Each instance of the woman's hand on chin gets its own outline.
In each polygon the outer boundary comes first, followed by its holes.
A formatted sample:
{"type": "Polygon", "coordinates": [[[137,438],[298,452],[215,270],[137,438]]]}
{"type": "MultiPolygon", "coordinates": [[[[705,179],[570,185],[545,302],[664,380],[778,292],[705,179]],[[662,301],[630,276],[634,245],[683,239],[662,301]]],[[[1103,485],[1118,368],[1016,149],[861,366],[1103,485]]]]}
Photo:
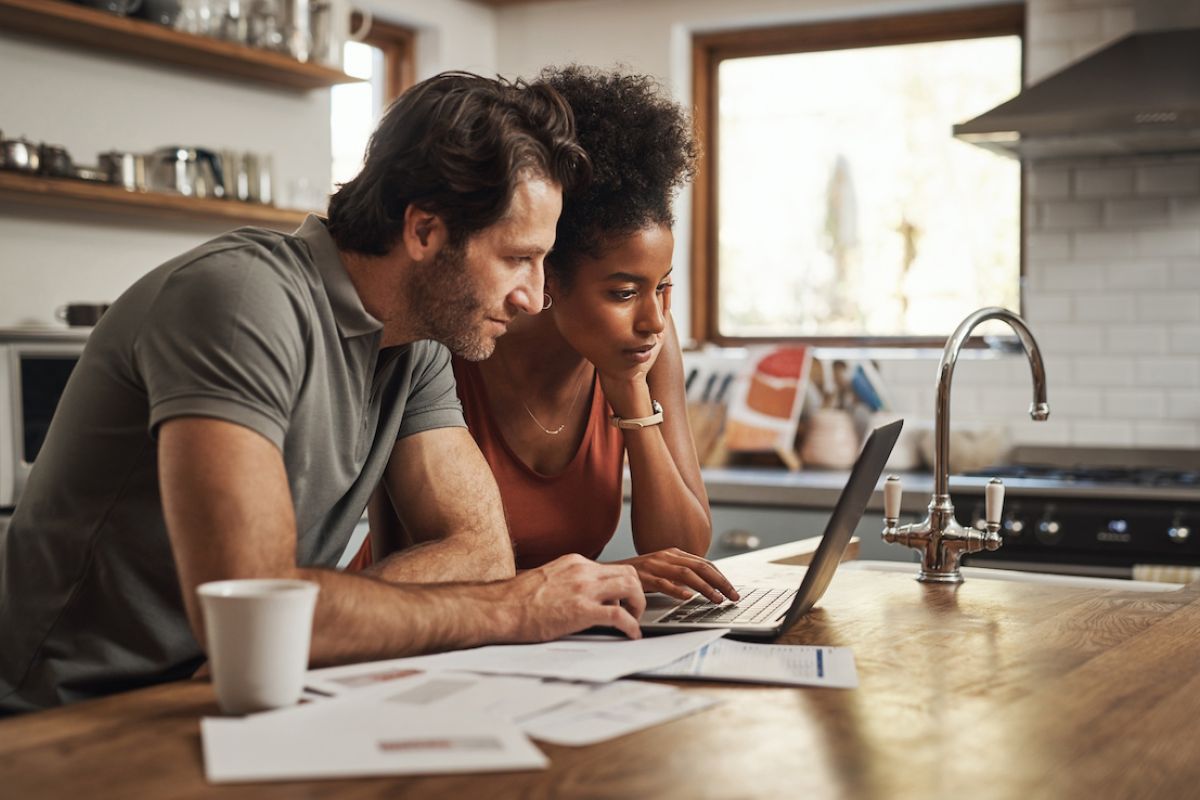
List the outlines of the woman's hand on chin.
{"type": "Polygon", "coordinates": [[[683,600],[691,598],[695,592],[714,603],[722,603],[727,599],[737,601],[739,595],[727,578],[708,560],[676,548],[670,548],[616,562],[634,566],[645,593],[659,592],[683,600]]]}
{"type": "Polygon", "coordinates": [[[614,358],[594,361],[599,375],[599,379],[606,398],[618,416],[628,418],[647,416],[652,413],[650,392],[648,387],[647,378],[663,349],[664,337],[660,336],[643,361],[636,360],[623,350],[614,358]]]}

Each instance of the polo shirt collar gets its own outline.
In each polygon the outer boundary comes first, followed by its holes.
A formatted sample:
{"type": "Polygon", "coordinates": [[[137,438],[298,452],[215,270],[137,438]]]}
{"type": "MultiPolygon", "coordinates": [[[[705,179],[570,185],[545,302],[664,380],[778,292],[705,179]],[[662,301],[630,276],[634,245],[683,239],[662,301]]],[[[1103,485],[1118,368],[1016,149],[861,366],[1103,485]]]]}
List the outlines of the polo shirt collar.
{"type": "Polygon", "coordinates": [[[383,324],[366,311],[343,263],[335,243],[329,234],[324,222],[320,217],[310,214],[294,234],[307,243],[325,288],[335,320],[343,337],[350,338],[382,331],[383,324]]]}

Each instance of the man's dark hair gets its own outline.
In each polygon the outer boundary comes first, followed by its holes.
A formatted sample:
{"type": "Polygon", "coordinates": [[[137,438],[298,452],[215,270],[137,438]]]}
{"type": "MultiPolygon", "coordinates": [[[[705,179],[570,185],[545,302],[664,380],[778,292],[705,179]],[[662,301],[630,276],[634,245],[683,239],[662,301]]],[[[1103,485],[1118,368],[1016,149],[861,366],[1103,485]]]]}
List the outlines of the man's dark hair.
{"type": "Polygon", "coordinates": [[[547,267],[564,287],[569,289],[580,256],[600,257],[604,251],[635,232],[656,224],[669,226],[674,222],[671,205],[675,190],[693,177],[698,148],[687,113],[662,90],[653,78],[573,65],[543,70],[538,81],[547,83],[566,99],[575,114],[576,138],[591,159],[592,179],[585,187],[565,199],[553,251],[547,256],[547,267]]]}
{"type": "Polygon", "coordinates": [[[381,256],[392,249],[403,228],[405,210],[410,204],[441,217],[448,228],[451,244],[460,244],[474,233],[495,223],[506,213],[518,182],[531,174],[560,184],[565,194],[588,179],[588,159],[575,140],[572,111],[557,92],[543,83],[510,82],[462,72],[446,72],[415,85],[394,101],[368,143],[363,170],[331,196],[328,212],[328,230],[340,249],[381,256]]]}

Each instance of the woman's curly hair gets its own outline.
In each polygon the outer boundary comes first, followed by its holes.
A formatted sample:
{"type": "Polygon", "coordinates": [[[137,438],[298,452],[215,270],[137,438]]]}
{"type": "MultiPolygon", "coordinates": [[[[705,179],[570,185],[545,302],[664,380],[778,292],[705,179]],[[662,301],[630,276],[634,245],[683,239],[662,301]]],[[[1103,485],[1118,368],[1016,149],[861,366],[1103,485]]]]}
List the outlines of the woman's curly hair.
{"type": "Polygon", "coordinates": [[[557,226],[557,240],[546,264],[559,283],[569,290],[580,256],[600,257],[605,250],[638,231],[653,225],[670,225],[674,222],[671,206],[675,191],[693,177],[698,150],[688,114],[650,77],[573,65],[543,70],[538,78],[564,97],[575,115],[576,138],[591,159],[592,179],[577,191],[568,193],[557,226]]]}

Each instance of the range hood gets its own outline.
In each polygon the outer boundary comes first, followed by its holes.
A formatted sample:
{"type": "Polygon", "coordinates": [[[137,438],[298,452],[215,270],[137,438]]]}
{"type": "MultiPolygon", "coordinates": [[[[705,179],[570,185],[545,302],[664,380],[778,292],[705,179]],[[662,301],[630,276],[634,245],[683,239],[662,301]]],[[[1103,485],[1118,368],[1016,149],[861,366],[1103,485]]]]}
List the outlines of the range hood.
{"type": "Polygon", "coordinates": [[[1200,151],[1200,26],[1179,29],[1136,32],[1029,87],[1011,100],[953,129],[956,137],[1007,155],[1029,159],[1200,151]]]}

